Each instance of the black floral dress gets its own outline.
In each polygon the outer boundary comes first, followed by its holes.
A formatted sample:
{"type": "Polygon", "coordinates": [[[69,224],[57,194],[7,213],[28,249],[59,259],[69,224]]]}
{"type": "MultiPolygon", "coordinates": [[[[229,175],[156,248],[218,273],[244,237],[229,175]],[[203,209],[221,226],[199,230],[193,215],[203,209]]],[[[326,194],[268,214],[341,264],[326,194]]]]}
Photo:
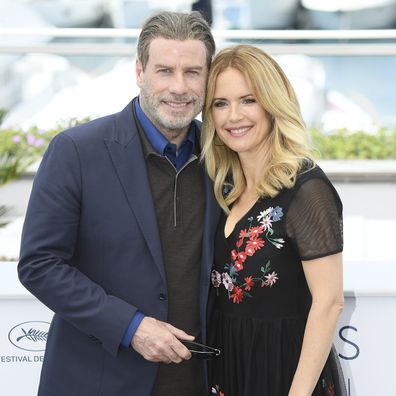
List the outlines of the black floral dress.
{"type": "MultiPolygon", "coordinates": [[[[291,189],[282,190],[275,198],[260,199],[236,225],[234,230],[227,239],[224,235],[226,216],[222,216],[217,229],[215,245],[215,262],[211,277],[211,296],[214,306],[209,324],[209,342],[223,351],[221,356],[209,364],[210,395],[235,396],[287,396],[299,359],[307,317],[311,303],[311,297],[304,274],[301,261],[313,259],[337,253],[342,251],[342,204],[336,191],[320,168],[316,167],[299,174],[295,186],[291,189]]],[[[318,396],[347,395],[336,352],[333,347],[312,395],[318,396]]]]}

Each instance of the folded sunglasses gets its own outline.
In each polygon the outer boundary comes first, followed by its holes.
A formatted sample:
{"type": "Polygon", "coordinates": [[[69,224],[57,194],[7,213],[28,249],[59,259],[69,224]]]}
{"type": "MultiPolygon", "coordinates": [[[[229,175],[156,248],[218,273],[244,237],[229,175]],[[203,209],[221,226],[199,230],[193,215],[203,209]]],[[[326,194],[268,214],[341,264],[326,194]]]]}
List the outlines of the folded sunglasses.
{"type": "Polygon", "coordinates": [[[218,357],[221,353],[220,349],[215,348],[202,344],[192,341],[183,340],[179,340],[180,342],[186,346],[191,353],[193,357],[208,360],[218,357]]]}

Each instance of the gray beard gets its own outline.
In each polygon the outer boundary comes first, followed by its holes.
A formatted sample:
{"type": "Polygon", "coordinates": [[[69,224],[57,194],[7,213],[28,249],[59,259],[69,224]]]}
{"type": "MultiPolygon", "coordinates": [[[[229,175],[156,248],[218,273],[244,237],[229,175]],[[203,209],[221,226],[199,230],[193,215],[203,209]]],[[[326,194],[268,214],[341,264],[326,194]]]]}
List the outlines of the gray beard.
{"type": "Polygon", "coordinates": [[[184,116],[177,116],[173,117],[163,112],[159,109],[161,98],[152,96],[145,87],[142,87],[140,94],[140,103],[144,111],[148,117],[161,132],[166,132],[171,137],[175,137],[186,131],[195,117],[199,114],[203,106],[203,100],[198,97],[186,96],[187,95],[181,96],[174,95],[170,98],[165,98],[175,101],[190,101],[193,105],[193,112],[184,116]]]}

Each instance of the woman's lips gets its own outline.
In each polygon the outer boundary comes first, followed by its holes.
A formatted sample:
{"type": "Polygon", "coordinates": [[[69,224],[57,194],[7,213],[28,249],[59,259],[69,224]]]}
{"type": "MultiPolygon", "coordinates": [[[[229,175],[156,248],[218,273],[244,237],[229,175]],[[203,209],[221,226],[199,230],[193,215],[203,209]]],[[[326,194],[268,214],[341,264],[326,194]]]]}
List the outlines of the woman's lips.
{"type": "Polygon", "coordinates": [[[227,132],[228,132],[233,136],[242,136],[246,134],[252,127],[253,126],[241,126],[243,127],[233,128],[225,128],[227,132]]]}

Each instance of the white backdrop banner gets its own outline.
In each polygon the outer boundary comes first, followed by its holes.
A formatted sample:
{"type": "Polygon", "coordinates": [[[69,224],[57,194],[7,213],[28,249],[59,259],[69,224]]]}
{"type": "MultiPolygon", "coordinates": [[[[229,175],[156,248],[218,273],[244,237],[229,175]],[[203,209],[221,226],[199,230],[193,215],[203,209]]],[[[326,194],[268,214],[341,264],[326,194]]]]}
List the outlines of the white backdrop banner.
{"type": "Polygon", "coordinates": [[[396,396],[395,384],[394,386],[396,347],[395,337],[396,331],[396,296],[387,295],[381,296],[367,295],[365,296],[346,296],[344,310],[338,323],[337,333],[334,342],[339,355],[345,378],[349,396],[396,396]]]}
{"type": "MultiPolygon", "coordinates": [[[[396,332],[396,291],[388,288],[372,290],[362,285],[360,291],[352,292],[350,287],[348,271],[354,269],[350,266],[346,273],[346,283],[348,287],[345,300],[345,307],[338,324],[334,341],[343,369],[349,396],[394,396],[396,393],[393,381],[396,351],[396,344],[394,340],[396,332]]],[[[19,283],[16,272],[16,263],[0,262],[0,395],[15,396],[36,396],[38,384],[52,312],[37,300],[25,289],[19,283]]],[[[394,283],[396,272],[396,265],[388,266],[386,270],[381,271],[381,265],[377,265],[375,272],[383,275],[389,284],[394,283]]],[[[358,270],[365,269],[363,264],[358,270]]]]}
{"type": "Polygon", "coordinates": [[[0,394],[10,396],[33,396],[37,395],[37,390],[39,377],[44,354],[46,341],[50,323],[52,316],[52,312],[36,300],[19,298],[14,300],[10,299],[0,299],[0,394]]]}

